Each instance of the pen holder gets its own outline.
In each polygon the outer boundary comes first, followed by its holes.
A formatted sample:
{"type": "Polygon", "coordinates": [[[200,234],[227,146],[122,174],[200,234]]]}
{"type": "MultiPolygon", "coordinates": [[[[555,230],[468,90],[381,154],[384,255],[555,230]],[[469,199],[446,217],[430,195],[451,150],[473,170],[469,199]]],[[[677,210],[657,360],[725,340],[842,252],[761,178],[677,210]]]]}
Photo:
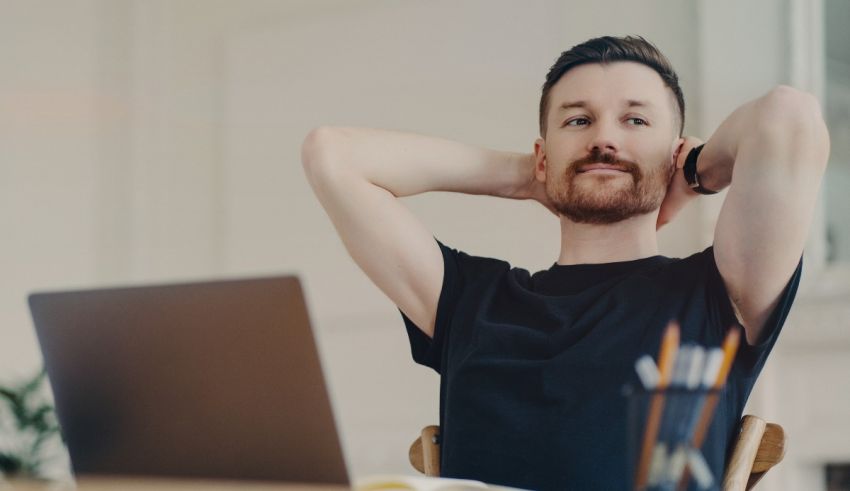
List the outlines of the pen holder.
{"type": "Polygon", "coordinates": [[[696,489],[701,490],[719,490],[722,476],[715,474],[723,470],[724,443],[710,440],[708,430],[722,389],[707,389],[689,390],[681,388],[670,388],[661,390],[629,389],[623,391],[627,401],[627,470],[632,479],[632,489],[643,491],[696,489]]]}

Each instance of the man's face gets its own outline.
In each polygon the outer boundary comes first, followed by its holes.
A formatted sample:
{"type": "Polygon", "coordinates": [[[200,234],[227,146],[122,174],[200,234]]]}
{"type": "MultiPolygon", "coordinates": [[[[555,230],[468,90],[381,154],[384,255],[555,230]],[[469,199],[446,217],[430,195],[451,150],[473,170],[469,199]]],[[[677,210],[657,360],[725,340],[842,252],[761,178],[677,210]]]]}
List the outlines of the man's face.
{"type": "Polygon", "coordinates": [[[538,180],[545,181],[547,195],[561,214],[578,223],[609,224],[652,212],[660,207],[675,167],[674,155],[679,143],[675,101],[671,91],[653,69],[635,62],[616,62],[605,65],[589,64],[577,66],[566,73],[550,90],[545,141],[538,139],[535,145],[537,160],[536,173],[538,180]]]}

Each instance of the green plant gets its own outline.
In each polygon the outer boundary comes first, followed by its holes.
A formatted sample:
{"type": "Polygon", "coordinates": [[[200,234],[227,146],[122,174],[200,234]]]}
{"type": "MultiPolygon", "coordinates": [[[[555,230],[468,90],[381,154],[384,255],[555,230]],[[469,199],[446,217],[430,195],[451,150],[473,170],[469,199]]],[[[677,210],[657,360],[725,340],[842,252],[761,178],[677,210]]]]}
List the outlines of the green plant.
{"type": "Polygon", "coordinates": [[[58,422],[46,382],[46,373],[42,370],[35,377],[19,386],[7,387],[0,386],[0,476],[51,479],[62,478],[68,476],[67,454],[62,441],[58,422]]]}

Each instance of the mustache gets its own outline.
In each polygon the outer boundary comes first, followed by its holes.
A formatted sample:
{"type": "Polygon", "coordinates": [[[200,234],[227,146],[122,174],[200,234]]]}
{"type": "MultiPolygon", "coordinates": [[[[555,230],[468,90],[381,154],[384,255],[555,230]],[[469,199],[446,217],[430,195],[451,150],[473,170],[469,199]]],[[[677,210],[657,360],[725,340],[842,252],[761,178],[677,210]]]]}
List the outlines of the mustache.
{"type": "Polygon", "coordinates": [[[618,158],[616,154],[608,152],[604,153],[595,149],[586,156],[570,163],[569,167],[571,174],[577,174],[581,166],[596,163],[600,163],[619,166],[623,168],[628,172],[638,177],[641,173],[639,165],[636,162],[618,158]]]}

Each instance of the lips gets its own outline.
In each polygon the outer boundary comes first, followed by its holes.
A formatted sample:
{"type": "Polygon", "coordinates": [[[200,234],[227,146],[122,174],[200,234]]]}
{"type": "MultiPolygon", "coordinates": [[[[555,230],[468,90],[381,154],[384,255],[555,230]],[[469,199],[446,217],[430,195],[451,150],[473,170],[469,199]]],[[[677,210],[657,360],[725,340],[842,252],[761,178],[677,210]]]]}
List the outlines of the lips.
{"type": "Polygon", "coordinates": [[[598,163],[582,165],[578,170],[578,173],[581,173],[593,170],[610,170],[615,171],[626,172],[627,170],[625,167],[617,165],[609,164],[598,163]]]}

